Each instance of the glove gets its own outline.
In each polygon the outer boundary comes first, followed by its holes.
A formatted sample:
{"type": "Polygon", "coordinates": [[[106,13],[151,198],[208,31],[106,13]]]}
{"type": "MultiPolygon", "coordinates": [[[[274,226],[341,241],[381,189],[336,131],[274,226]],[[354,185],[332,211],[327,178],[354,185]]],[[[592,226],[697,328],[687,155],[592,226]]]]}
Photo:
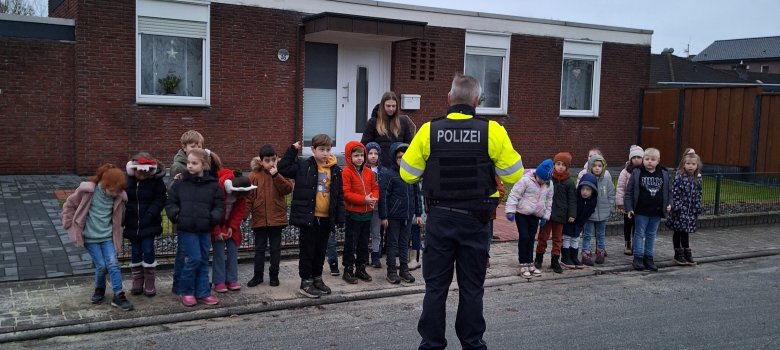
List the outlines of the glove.
{"type": "Polygon", "coordinates": [[[514,222],[515,218],[515,213],[506,213],[506,217],[508,221],[513,222],[514,222]]]}
{"type": "Polygon", "coordinates": [[[547,222],[547,220],[543,218],[541,219],[540,219],[539,223],[540,227],[544,227],[547,222]]]}

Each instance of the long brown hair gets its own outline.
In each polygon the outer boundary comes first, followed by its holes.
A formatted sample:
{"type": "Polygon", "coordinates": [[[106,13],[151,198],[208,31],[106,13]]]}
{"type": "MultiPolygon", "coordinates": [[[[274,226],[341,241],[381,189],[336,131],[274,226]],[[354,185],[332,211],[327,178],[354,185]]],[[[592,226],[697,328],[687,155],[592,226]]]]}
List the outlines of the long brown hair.
{"type": "Polygon", "coordinates": [[[126,180],[125,173],[113,164],[109,163],[105,163],[98,168],[95,175],[89,178],[88,181],[101,185],[105,190],[116,193],[126,190],[126,180]]]}
{"type": "Polygon", "coordinates": [[[383,93],[377,113],[377,121],[376,128],[378,133],[383,136],[388,135],[388,130],[394,137],[398,137],[401,129],[400,118],[398,117],[400,105],[399,101],[395,93],[391,91],[383,93]],[[389,100],[395,100],[397,108],[394,116],[390,116],[386,115],[385,106],[385,102],[389,100]]]}

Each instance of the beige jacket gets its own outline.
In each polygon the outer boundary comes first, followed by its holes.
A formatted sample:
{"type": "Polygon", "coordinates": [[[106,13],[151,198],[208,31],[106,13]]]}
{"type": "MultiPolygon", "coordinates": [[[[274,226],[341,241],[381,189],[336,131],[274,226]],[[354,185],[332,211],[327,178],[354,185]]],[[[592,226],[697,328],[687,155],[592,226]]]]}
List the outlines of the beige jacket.
{"type": "MultiPolygon", "coordinates": [[[[69,196],[63,206],[61,217],[63,227],[67,230],[69,239],[74,242],[77,247],[84,247],[84,241],[83,231],[85,226],[96,184],[90,181],[86,181],[81,183],[74,193],[69,196]]],[[[122,239],[122,227],[127,199],[127,195],[124,191],[114,199],[112,214],[112,221],[113,243],[118,254],[121,251],[122,239]]]]}

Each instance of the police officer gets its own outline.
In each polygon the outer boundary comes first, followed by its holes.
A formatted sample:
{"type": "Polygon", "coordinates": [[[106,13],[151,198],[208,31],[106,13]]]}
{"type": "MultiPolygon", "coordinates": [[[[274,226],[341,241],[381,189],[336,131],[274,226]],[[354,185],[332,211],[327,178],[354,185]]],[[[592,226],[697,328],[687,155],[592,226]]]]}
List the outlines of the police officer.
{"type": "Polygon", "coordinates": [[[463,349],[487,349],[482,337],[486,328],[483,312],[483,295],[488,250],[485,243],[488,239],[490,218],[498,203],[495,174],[506,182],[516,183],[524,172],[520,155],[514,150],[505,129],[496,122],[473,118],[482,91],[479,82],[471,76],[462,75],[454,77],[448,97],[448,116],[423,124],[402,158],[400,174],[403,180],[409,183],[415,183],[421,180],[428,216],[423,263],[423,275],[426,285],[423,308],[417,329],[423,339],[418,349],[443,349],[448,345],[445,337],[446,315],[446,300],[454,269],[457,274],[459,289],[459,302],[455,324],[456,332],[463,349]]]}

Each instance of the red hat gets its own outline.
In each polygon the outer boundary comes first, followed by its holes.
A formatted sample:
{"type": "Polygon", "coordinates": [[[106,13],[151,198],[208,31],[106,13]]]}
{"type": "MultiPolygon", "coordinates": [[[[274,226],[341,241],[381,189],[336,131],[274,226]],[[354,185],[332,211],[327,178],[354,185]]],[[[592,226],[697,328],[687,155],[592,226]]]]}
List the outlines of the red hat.
{"type": "Polygon", "coordinates": [[[568,152],[560,152],[555,155],[553,159],[553,162],[562,162],[567,166],[565,167],[570,167],[571,165],[572,159],[572,155],[568,152]]]}

